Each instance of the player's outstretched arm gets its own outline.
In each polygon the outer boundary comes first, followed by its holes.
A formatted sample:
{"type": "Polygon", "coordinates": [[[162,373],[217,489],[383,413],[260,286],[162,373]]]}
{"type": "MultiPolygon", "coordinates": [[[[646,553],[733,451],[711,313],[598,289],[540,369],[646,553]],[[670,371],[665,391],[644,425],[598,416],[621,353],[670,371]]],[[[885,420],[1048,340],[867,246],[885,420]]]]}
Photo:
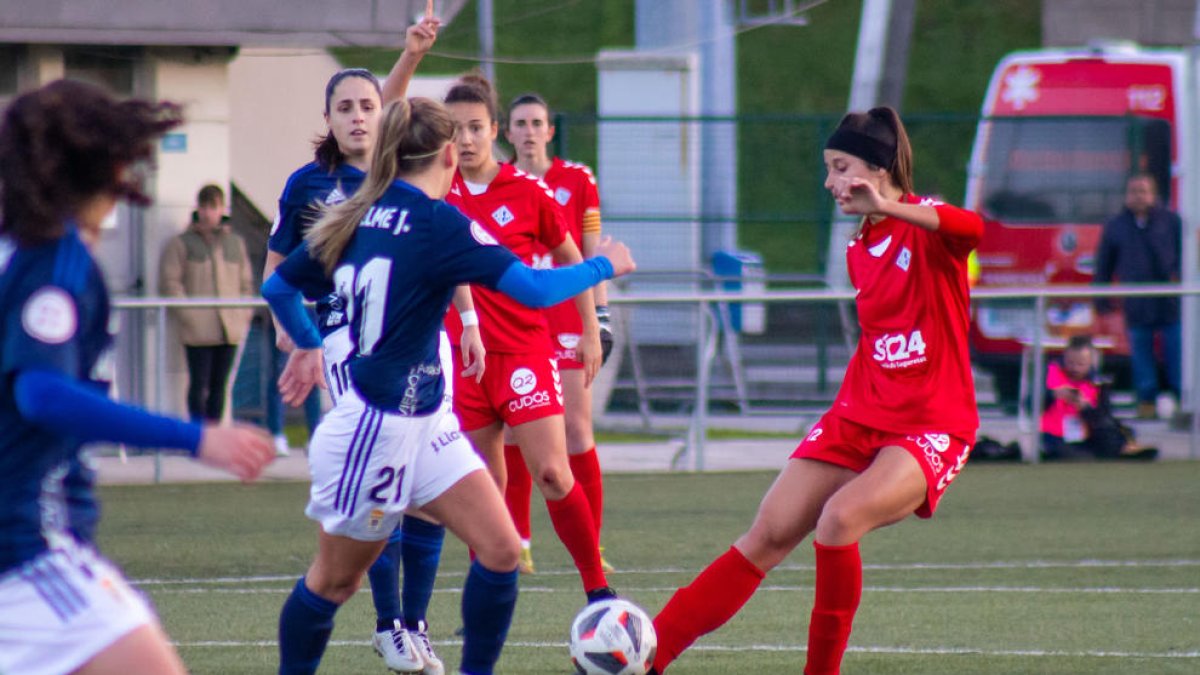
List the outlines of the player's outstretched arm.
{"type": "Polygon", "coordinates": [[[627,247],[622,243],[606,239],[597,250],[598,256],[572,266],[543,270],[536,270],[518,261],[511,263],[496,283],[495,289],[532,308],[544,308],[561,302],[604,280],[632,272],[636,267],[627,247]]]}
{"type": "Polygon", "coordinates": [[[204,426],[196,458],[203,464],[224,470],[236,476],[244,482],[254,481],[260,476],[263,470],[276,457],[272,439],[264,430],[238,423],[231,427],[222,427],[210,424],[204,426]]]}
{"type": "Polygon", "coordinates": [[[433,13],[433,0],[428,0],[424,17],[418,22],[407,29],[404,50],[389,73],[382,88],[382,101],[384,105],[404,97],[420,62],[436,41],[441,22],[433,13]]]}
{"type": "Polygon", "coordinates": [[[113,401],[94,388],[57,372],[41,370],[26,370],[18,372],[14,384],[14,393],[18,410],[26,420],[50,431],[68,434],[84,442],[101,441],[143,447],[175,448],[185,450],[204,463],[229,471],[244,480],[254,480],[274,457],[273,443],[264,430],[240,425],[231,428],[205,427],[171,417],[155,414],[134,406],[113,401]]]}

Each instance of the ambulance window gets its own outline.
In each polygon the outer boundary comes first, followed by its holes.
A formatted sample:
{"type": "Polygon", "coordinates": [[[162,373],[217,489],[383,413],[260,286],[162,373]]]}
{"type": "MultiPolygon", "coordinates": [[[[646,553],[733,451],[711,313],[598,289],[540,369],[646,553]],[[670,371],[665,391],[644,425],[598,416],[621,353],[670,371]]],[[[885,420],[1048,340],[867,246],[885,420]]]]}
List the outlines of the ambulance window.
{"type": "Polygon", "coordinates": [[[984,124],[987,135],[982,167],[983,197],[982,207],[988,216],[1009,225],[1101,224],[1122,208],[1125,179],[1139,166],[1158,175],[1170,176],[1170,129],[1164,121],[1125,117],[1026,117],[992,119],[984,124]]]}
{"type": "Polygon", "coordinates": [[[1144,124],[1138,124],[1133,127],[1133,145],[1137,162],[1136,170],[1147,172],[1154,176],[1159,187],[1159,197],[1163,204],[1172,205],[1171,183],[1170,126],[1165,120],[1146,120],[1144,124]]]}

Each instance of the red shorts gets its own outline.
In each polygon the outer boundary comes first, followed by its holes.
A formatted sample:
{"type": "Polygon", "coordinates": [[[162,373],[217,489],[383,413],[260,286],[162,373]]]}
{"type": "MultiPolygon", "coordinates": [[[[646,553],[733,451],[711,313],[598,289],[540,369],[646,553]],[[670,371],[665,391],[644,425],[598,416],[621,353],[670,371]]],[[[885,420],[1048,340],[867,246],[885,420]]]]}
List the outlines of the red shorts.
{"type": "Polygon", "coordinates": [[[926,500],[915,512],[921,518],[931,517],[948,485],[955,479],[967,462],[974,439],[933,431],[927,433],[909,435],[877,430],[845,419],[827,412],[810,431],[791,456],[831,463],[860,473],[867,468],[881,449],[887,446],[898,446],[903,448],[918,461],[925,475],[927,485],[926,500]]]}
{"type": "Polygon", "coordinates": [[[550,307],[544,311],[548,324],[552,348],[560,369],[583,369],[583,363],[578,360],[576,350],[582,331],[582,321],[573,300],[550,307]]]}
{"type": "MultiPolygon", "coordinates": [[[[453,407],[464,431],[471,431],[491,425],[499,421],[512,426],[564,413],[561,382],[555,359],[546,354],[522,354],[488,353],[485,358],[486,367],[482,382],[476,382],[474,377],[462,377],[460,368],[455,368],[455,382],[453,396],[453,407]]],[[[461,349],[453,347],[454,364],[462,363],[461,349]]]]}

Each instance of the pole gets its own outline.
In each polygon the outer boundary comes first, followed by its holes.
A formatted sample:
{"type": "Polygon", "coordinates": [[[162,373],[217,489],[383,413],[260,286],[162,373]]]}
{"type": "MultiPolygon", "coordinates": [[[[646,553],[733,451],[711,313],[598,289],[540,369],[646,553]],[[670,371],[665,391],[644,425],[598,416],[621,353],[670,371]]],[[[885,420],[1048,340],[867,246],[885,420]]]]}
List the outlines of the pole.
{"type": "Polygon", "coordinates": [[[478,0],[478,8],[477,25],[479,40],[481,68],[489,81],[496,87],[496,79],[494,59],[495,54],[494,41],[494,13],[493,0],[478,0]]]}

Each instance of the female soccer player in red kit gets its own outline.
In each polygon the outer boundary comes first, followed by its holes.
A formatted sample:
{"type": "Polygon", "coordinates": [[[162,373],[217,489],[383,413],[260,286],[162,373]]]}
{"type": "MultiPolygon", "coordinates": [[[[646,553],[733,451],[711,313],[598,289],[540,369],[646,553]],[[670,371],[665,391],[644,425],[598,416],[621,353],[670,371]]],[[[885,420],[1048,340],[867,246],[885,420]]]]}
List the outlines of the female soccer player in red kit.
{"type": "MultiPolygon", "coordinates": [[[[545,182],[562,208],[571,236],[579,245],[585,258],[591,256],[601,237],[600,201],[595,179],[589,167],[549,155],[548,146],[554,135],[548,104],[538,94],[525,94],[516,98],[509,106],[506,135],[516,152],[514,167],[545,182]]],[[[566,302],[545,310],[551,343],[562,379],[567,447],[572,474],[587,496],[599,538],[603,509],[603,482],[596,451],[592,422],[592,398],[590,383],[600,363],[585,363],[578,345],[583,333],[583,322],[574,302],[566,302]]],[[[505,499],[523,542],[521,572],[533,572],[531,548],[530,503],[532,480],[518,446],[506,444],[504,448],[507,477],[505,499]]],[[[612,335],[608,323],[607,295],[604,284],[598,284],[593,290],[605,359],[612,345],[612,335]]],[[[600,354],[587,354],[593,359],[600,359],[600,354]]],[[[549,263],[547,255],[537,263],[549,263]]],[[[601,559],[606,571],[612,569],[601,559]]]]}
{"type": "MultiPolygon", "coordinates": [[[[572,476],[566,449],[562,389],[544,315],[485,288],[471,286],[478,315],[461,317],[450,311],[446,323],[454,346],[460,324],[478,321],[487,353],[482,383],[472,378],[456,377],[453,407],[477,451],[482,455],[502,491],[505,484],[503,429],[508,424],[546,502],[553,526],[575,562],[590,600],[612,596],[601,564],[595,526],[587,496],[572,476]]],[[[551,191],[540,180],[496,161],[491,152],[498,130],[495,96],[489,82],[480,76],[467,75],[448,91],[445,102],[456,124],[456,143],[459,153],[459,169],[446,199],[526,263],[531,263],[538,245],[549,251],[557,264],[571,264],[583,260],[551,191]]],[[[592,294],[588,290],[575,298],[584,326],[578,346],[582,361],[594,364],[589,372],[594,375],[600,360],[600,338],[592,294]]]]}
{"type": "Polygon", "coordinates": [[[660,673],[698,637],[721,626],[745,604],[768,571],[781,562],[810,532],[814,533],[816,585],[808,639],[806,675],[838,674],[861,594],[863,570],[857,542],[868,532],[915,515],[930,518],[945,490],[965,465],[979,423],[967,345],[968,307],[967,257],[982,235],[982,220],[977,214],[913,195],[911,148],[903,125],[894,109],[883,107],[846,115],[825,145],[826,186],[844,213],[864,216],[860,228],[847,247],[848,270],[854,287],[861,336],[834,404],[801,442],[765,496],[751,528],[688,586],[678,590],[655,619],[659,642],[654,672],[660,673]]]}

